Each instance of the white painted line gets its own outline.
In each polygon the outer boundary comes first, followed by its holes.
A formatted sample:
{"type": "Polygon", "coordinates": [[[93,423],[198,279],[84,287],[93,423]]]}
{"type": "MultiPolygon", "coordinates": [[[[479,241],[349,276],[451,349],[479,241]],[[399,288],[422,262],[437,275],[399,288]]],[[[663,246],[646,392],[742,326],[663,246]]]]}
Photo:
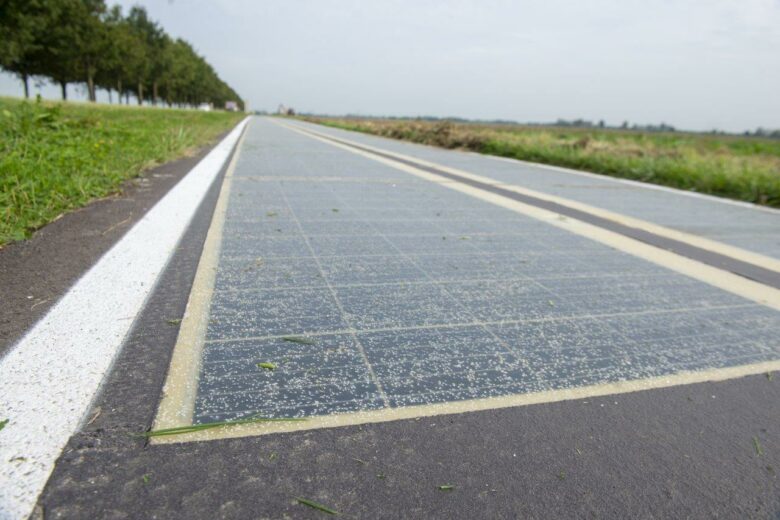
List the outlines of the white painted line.
{"type": "Polygon", "coordinates": [[[334,130],[334,133],[354,134],[372,137],[380,140],[384,139],[395,143],[399,142],[409,146],[464,154],[484,158],[523,165],[528,167],[552,170],[564,173],[593,178],[609,183],[624,184],[643,189],[662,191],[678,195],[686,196],[729,205],[770,213],[776,215],[780,214],[780,209],[708,194],[661,185],[586,171],[573,169],[560,166],[546,164],[464,150],[446,149],[432,145],[394,139],[372,134],[362,134],[338,128],[301,122],[296,120],[293,124],[304,127],[311,126],[317,126],[319,131],[328,134],[327,130],[334,130]]]}
{"type": "Polygon", "coordinates": [[[26,518],[32,510],[64,446],[81,423],[104,377],[108,372],[126,336],[199,205],[210,188],[247,123],[246,118],[205,157],[75,284],[49,312],[0,361],[0,419],[9,421],[0,432],[0,519],[26,518]]]}
{"type": "Polygon", "coordinates": [[[610,176],[582,170],[576,170],[569,168],[505,157],[483,154],[476,152],[463,152],[469,154],[501,161],[520,164],[528,167],[544,169],[596,179],[606,182],[624,184],[638,188],[659,191],[696,198],[728,205],[736,206],[746,209],[757,210],[776,215],[780,214],[780,209],[767,206],[762,206],[754,203],[721,197],[713,195],[661,185],[644,182],[636,180],[610,176]]]}

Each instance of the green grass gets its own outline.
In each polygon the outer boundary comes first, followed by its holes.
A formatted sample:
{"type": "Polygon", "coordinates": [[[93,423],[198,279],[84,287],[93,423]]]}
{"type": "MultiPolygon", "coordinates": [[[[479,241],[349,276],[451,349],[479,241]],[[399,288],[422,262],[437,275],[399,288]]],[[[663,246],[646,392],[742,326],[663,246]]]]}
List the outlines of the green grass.
{"type": "Polygon", "coordinates": [[[309,121],[329,126],[447,148],[462,149],[488,154],[566,167],[668,186],[776,207],[780,207],[780,140],[677,132],[666,133],[512,125],[466,124],[407,120],[304,118],[309,121]]]}
{"type": "Polygon", "coordinates": [[[238,113],[114,106],[73,103],[26,102],[9,98],[0,98],[0,245],[29,237],[33,231],[50,222],[63,213],[84,206],[93,200],[116,193],[123,182],[151,167],[191,153],[235,125],[244,115],[238,113]]]}

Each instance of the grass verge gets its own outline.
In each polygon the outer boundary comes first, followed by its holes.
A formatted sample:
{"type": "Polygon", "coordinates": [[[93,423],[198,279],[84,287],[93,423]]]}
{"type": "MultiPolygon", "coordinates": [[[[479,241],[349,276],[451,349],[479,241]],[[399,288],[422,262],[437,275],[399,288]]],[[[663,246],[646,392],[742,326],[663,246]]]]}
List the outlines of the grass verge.
{"type": "Polygon", "coordinates": [[[405,120],[320,118],[305,117],[304,120],[328,126],[452,149],[462,149],[493,155],[566,167],[720,196],[780,208],[780,140],[747,137],[676,132],[658,133],[601,129],[475,124],[405,120]]]}
{"type": "Polygon", "coordinates": [[[0,98],[0,245],[29,237],[33,231],[50,222],[66,211],[81,207],[93,200],[118,192],[122,182],[153,166],[181,157],[212,141],[243,118],[243,114],[237,113],[98,105],[71,103],[27,102],[9,98],[0,98]]]}

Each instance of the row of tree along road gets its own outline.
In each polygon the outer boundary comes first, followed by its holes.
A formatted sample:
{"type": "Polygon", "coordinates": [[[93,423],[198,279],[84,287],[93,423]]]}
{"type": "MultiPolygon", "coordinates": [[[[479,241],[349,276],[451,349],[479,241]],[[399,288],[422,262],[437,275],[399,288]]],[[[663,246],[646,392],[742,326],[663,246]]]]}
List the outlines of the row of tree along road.
{"type": "Polygon", "coordinates": [[[132,7],[125,17],[120,6],[107,7],[104,0],[0,0],[0,67],[17,75],[24,84],[25,96],[29,98],[29,82],[31,78],[46,78],[60,85],[63,99],[67,99],[67,86],[71,83],[86,84],[89,100],[95,101],[98,87],[107,90],[111,101],[113,92],[117,93],[117,101],[129,103],[130,95],[134,95],[140,105],[144,102],[194,106],[207,103],[217,107],[236,106],[243,110],[243,101],[232,88],[222,81],[212,67],[185,40],[172,38],[155,22],[150,20],[144,7],[132,7]]]}

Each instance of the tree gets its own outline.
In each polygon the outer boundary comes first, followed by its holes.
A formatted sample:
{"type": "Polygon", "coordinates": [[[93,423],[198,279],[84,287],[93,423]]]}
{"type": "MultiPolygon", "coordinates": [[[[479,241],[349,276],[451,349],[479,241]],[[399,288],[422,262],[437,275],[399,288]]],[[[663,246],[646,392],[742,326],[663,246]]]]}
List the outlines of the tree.
{"type": "Polygon", "coordinates": [[[171,44],[171,40],[169,36],[160,31],[159,36],[155,37],[150,48],[151,53],[150,68],[150,73],[152,93],[152,101],[155,106],[158,102],[160,85],[166,76],[172,65],[170,61],[170,56],[169,48],[171,44]]]}
{"type": "Polygon", "coordinates": [[[103,63],[110,49],[107,26],[102,19],[106,11],[104,0],[80,0],[80,14],[76,28],[77,39],[76,44],[79,51],[79,63],[88,88],[89,101],[96,102],[96,92],[95,77],[103,63]]]}
{"type": "Polygon", "coordinates": [[[41,50],[41,39],[46,30],[50,25],[51,10],[43,0],[0,0],[0,67],[17,75],[23,81],[25,98],[29,98],[29,78],[42,71],[36,60],[36,54],[41,50]]]}
{"type": "MultiPolygon", "coordinates": [[[[60,85],[63,100],[67,99],[67,83],[87,80],[83,65],[83,53],[92,58],[94,51],[88,45],[90,26],[94,29],[94,20],[89,20],[91,4],[103,4],[102,0],[93,2],[93,0],[45,0],[48,11],[46,30],[39,37],[39,45],[32,55],[38,73],[46,75],[60,85]]],[[[90,100],[93,92],[90,88],[90,100]]]]}
{"type": "Polygon", "coordinates": [[[157,78],[152,75],[160,72],[155,67],[155,59],[156,53],[160,51],[163,33],[156,23],[150,20],[145,9],[139,6],[135,6],[130,9],[127,19],[127,22],[134,32],[139,42],[144,50],[145,55],[143,60],[137,63],[134,72],[135,80],[137,84],[137,95],[139,105],[142,104],[144,97],[144,88],[147,82],[151,79],[154,84],[154,89],[156,90],[157,78]]]}
{"type": "Polygon", "coordinates": [[[0,0],[0,67],[18,75],[25,85],[25,95],[29,96],[28,80],[32,76],[46,76],[61,86],[63,100],[67,98],[67,84],[73,82],[86,83],[90,101],[95,101],[97,87],[108,89],[110,99],[113,88],[129,104],[129,94],[134,92],[140,105],[148,98],[156,105],[161,98],[169,105],[176,104],[194,106],[205,102],[223,108],[226,101],[235,101],[243,108],[243,102],[234,90],[221,79],[211,65],[184,40],[172,40],[148,15],[142,7],[132,7],[125,18],[119,6],[106,10],[105,0],[0,0]]]}
{"type": "Polygon", "coordinates": [[[120,6],[114,6],[103,16],[103,22],[106,30],[104,43],[103,54],[95,79],[98,86],[109,91],[109,97],[112,89],[116,89],[119,104],[123,95],[127,97],[130,93],[135,91],[135,85],[138,77],[143,76],[146,58],[145,47],[136,30],[123,15],[120,6]]]}
{"type": "Polygon", "coordinates": [[[186,102],[188,97],[188,88],[196,79],[195,63],[194,58],[195,54],[190,45],[183,40],[177,39],[172,45],[170,49],[171,57],[171,68],[165,81],[167,101],[169,104],[186,102]]]}
{"type": "Polygon", "coordinates": [[[113,6],[105,15],[104,20],[106,31],[104,54],[101,67],[97,72],[95,79],[97,85],[107,90],[109,95],[109,102],[111,102],[112,90],[116,88],[118,95],[118,102],[121,102],[124,62],[123,58],[127,51],[126,31],[123,30],[123,18],[120,6],[113,6]]]}

